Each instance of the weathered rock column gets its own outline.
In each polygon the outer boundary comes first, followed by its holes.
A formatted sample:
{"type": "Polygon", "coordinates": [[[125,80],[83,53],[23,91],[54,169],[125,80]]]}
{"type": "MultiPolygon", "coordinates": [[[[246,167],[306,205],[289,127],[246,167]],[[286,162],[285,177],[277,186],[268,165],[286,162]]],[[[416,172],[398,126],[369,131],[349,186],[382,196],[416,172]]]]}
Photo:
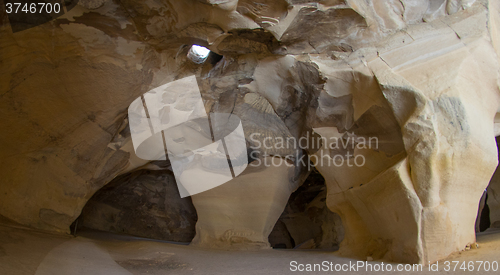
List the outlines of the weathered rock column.
{"type": "Polygon", "coordinates": [[[196,226],[196,235],[191,244],[197,246],[214,248],[247,250],[266,248],[270,248],[268,237],[287,203],[290,195],[298,186],[293,186],[290,179],[294,172],[294,167],[280,158],[267,157],[259,160],[259,163],[253,163],[238,177],[222,185],[208,191],[192,196],[193,203],[197,211],[198,219],[196,226]],[[273,162],[282,165],[272,165],[273,162]]]}
{"type": "MultiPolygon", "coordinates": [[[[475,241],[474,225],[479,201],[497,165],[497,153],[494,130],[494,118],[499,106],[499,69],[498,58],[492,46],[487,27],[488,13],[483,6],[477,5],[468,10],[457,13],[455,17],[444,19],[440,22],[408,29],[406,34],[398,34],[401,42],[388,49],[379,50],[375,58],[365,57],[364,62],[374,74],[384,96],[389,104],[400,127],[406,155],[396,164],[375,176],[371,177],[376,169],[339,167],[332,169],[325,165],[317,168],[325,177],[329,189],[328,206],[341,215],[346,231],[345,241],[341,245],[341,253],[348,255],[367,256],[411,263],[427,263],[441,259],[475,241]],[[370,176],[363,183],[362,169],[370,176]]],[[[365,154],[368,163],[380,160],[365,154]]]]}

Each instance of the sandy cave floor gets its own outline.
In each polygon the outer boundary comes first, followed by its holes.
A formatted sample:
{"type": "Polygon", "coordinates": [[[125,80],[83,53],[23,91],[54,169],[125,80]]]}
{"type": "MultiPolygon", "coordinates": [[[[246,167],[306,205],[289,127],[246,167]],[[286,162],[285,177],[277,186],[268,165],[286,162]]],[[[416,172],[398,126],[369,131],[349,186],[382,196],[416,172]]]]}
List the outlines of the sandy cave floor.
{"type": "MultiPolygon", "coordinates": [[[[49,275],[80,274],[106,275],[125,274],[297,274],[290,270],[290,261],[296,261],[303,264],[320,264],[324,261],[329,261],[335,264],[344,264],[355,263],[356,260],[338,256],[336,252],[304,250],[276,250],[252,251],[218,251],[201,249],[185,245],[92,231],[80,232],[78,237],[58,235],[36,231],[13,225],[0,225],[0,275],[23,274],[49,275]]],[[[459,252],[445,260],[462,262],[467,261],[500,261],[500,231],[487,231],[478,235],[479,249],[459,252]]],[[[343,274],[454,274],[458,273],[479,274],[495,274],[500,272],[468,271],[444,272],[444,261],[439,261],[439,272],[430,272],[427,267],[418,272],[384,272],[366,271],[363,267],[356,272],[339,272],[343,274]]],[[[340,273],[335,271],[331,272],[305,272],[305,274],[317,274],[340,273]]]]}

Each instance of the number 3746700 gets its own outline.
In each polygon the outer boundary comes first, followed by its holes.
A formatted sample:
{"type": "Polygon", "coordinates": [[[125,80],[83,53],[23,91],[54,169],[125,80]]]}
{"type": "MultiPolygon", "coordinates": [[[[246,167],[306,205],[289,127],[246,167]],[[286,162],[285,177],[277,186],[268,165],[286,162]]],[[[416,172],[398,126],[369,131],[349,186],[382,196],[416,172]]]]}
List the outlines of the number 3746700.
{"type": "Polygon", "coordinates": [[[10,14],[11,13],[29,13],[33,14],[37,13],[41,14],[42,13],[60,13],[61,11],[61,4],[59,3],[6,3],[6,12],[10,14]]]}
{"type": "Polygon", "coordinates": [[[499,265],[497,261],[473,261],[465,262],[467,261],[462,262],[458,261],[445,261],[444,264],[445,264],[444,269],[446,271],[460,271],[458,270],[467,271],[495,271],[495,272],[499,270],[499,265]]]}

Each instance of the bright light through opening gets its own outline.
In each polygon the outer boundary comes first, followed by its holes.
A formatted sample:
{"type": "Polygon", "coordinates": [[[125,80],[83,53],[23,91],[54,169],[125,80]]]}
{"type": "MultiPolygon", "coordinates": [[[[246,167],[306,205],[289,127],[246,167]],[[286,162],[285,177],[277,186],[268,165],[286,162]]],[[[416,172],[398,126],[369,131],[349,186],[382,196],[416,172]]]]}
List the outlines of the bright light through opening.
{"type": "Polygon", "coordinates": [[[194,62],[194,63],[199,64],[203,63],[207,58],[210,52],[210,50],[204,47],[197,45],[193,45],[189,51],[188,56],[189,59],[194,62]]]}
{"type": "Polygon", "coordinates": [[[209,56],[210,50],[204,47],[196,45],[193,45],[192,48],[193,52],[199,56],[203,58],[205,58],[209,56]]]}

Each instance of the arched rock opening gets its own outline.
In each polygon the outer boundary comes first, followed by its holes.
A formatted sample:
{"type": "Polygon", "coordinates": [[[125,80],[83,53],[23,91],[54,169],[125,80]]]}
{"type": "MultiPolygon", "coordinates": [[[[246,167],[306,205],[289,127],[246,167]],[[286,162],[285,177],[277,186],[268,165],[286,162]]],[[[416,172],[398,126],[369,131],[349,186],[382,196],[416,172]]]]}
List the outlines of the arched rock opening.
{"type": "Polygon", "coordinates": [[[83,208],[82,213],[78,219],[77,230],[84,228],[162,240],[177,242],[190,242],[195,234],[195,227],[197,216],[190,197],[180,198],[173,173],[167,170],[154,171],[146,170],[139,170],[118,177],[95,193],[83,208]]]}
{"type": "Polygon", "coordinates": [[[339,215],[329,210],[326,204],[326,189],[325,180],[321,174],[314,168],[305,181],[290,197],[285,209],[275,225],[269,237],[269,242],[273,248],[287,248],[337,250],[340,243],[344,236],[344,229],[339,215]]]}

